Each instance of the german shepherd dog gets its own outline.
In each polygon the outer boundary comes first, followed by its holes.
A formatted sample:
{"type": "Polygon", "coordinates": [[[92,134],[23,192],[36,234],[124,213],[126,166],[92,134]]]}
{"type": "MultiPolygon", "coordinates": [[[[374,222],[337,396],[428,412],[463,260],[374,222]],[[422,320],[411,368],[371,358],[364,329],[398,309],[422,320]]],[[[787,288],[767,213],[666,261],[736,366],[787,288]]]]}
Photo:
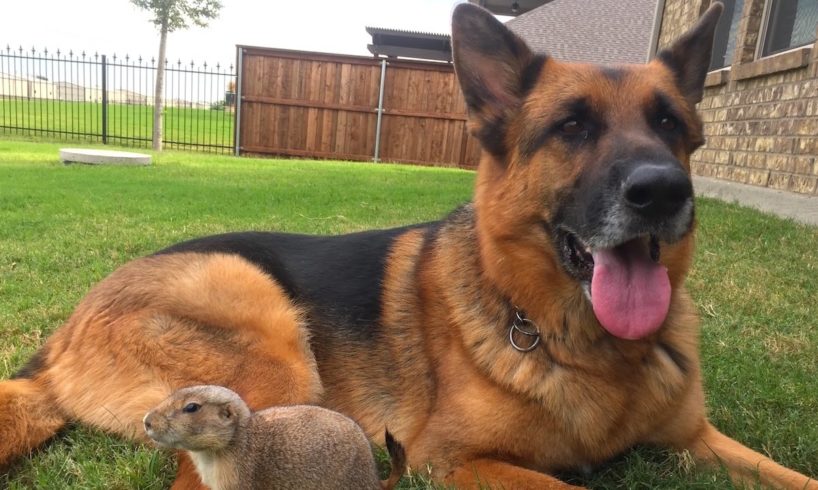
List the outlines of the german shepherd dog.
{"type": "MultiPolygon", "coordinates": [[[[696,311],[684,285],[693,249],[694,205],[688,156],[703,143],[702,126],[694,107],[701,100],[720,4],[714,4],[691,30],[647,65],[606,67],[566,63],[535,53],[486,10],[461,3],[453,15],[454,64],[469,110],[469,126],[483,146],[473,201],[435,223],[329,237],[252,232],[212,236],[181,243],[121,267],[91,290],[68,320],[12,379],[0,384],[0,463],[5,464],[38,446],[71,420],[144,441],[142,417],[180,386],[222,384],[239,393],[254,410],[279,404],[316,403],[348,414],[379,440],[387,427],[405,446],[409,464],[439,482],[462,488],[546,489],[571,487],[550,475],[603,462],[639,443],[688,450],[699,461],[725,466],[734,479],[793,489],[818,489],[818,482],[783,467],[720,433],[706,418],[699,360],[696,311]]],[[[175,488],[195,488],[200,484],[189,462],[181,459],[175,488]]]]}

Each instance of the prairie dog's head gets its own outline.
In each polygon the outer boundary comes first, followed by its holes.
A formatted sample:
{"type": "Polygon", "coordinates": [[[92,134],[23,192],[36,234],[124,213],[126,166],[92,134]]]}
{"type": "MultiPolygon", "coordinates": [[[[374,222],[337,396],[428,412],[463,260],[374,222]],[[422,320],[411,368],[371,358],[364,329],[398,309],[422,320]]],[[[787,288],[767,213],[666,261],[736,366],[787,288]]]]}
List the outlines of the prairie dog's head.
{"type": "Polygon", "coordinates": [[[143,422],[147,435],[161,446],[192,451],[205,451],[225,449],[230,445],[240,424],[251,416],[247,404],[234,392],[221,386],[203,385],[185,388],[178,390],[145,415],[143,422]]]}

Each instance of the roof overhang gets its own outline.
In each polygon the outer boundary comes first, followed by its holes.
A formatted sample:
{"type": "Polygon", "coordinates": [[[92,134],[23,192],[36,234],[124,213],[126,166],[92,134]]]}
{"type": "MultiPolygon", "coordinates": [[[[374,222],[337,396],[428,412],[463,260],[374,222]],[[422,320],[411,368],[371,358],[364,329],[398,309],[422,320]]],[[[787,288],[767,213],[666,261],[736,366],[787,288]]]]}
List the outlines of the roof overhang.
{"type": "Polygon", "coordinates": [[[372,44],[367,45],[368,50],[376,56],[408,58],[451,62],[452,58],[451,51],[451,40],[450,35],[399,30],[374,27],[366,27],[366,31],[372,36],[372,44]]]}
{"type": "Polygon", "coordinates": [[[518,16],[548,3],[553,0],[469,0],[469,2],[483,7],[496,15],[509,16],[518,16]]]}

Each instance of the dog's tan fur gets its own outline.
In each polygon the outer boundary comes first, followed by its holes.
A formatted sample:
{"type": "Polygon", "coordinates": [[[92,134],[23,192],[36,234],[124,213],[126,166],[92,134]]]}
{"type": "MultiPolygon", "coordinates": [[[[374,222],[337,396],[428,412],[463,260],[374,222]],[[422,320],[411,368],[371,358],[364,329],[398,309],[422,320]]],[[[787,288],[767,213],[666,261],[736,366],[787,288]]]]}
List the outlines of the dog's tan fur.
{"type": "Polygon", "coordinates": [[[244,396],[250,406],[260,408],[272,405],[320,400],[321,387],[306,333],[301,326],[300,314],[275,283],[248,262],[231,255],[176,254],[135,260],[115,272],[89,292],[63,327],[48,339],[42,351],[44,368],[30,380],[22,379],[0,384],[0,388],[8,393],[1,403],[18,403],[20,411],[0,411],[1,422],[24,430],[8,431],[8,435],[20,435],[0,445],[0,462],[41,442],[67,421],[76,419],[129,437],[145,440],[140,418],[177,388],[207,381],[228,385],[244,396]],[[48,424],[40,431],[40,415],[48,405],[48,424]],[[255,382],[264,378],[267,389],[256,390],[255,382]]]}
{"type": "MultiPolygon", "coordinates": [[[[672,160],[689,175],[689,155],[704,142],[694,104],[700,101],[718,7],[709,10],[700,24],[648,65],[610,68],[565,63],[533,55],[522,41],[478,7],[463,5],[456,8],[453,35],[455,66],[470,109],[470,126],[486,151],[479,167],[474,202],[439,223],[370,235],[377,240],[389,235],[388,247],[366,251],[357,237],[330,243],[351,243],[343,260],[365,266],[382,260],[381,277],[355,277],[325,255],[326,281],[303,261],[277,276],[279,257],[296,255],[295,239],[274,235],[230,236],[237,252],[224,254],[225,238],[212,237],[128,264],[94,288],[19,378],[0,385],[0,464],[37,446],[67,420],[76,420],[136,438],[142,414],[179,386],[219,383],[239,393],[254,410],[271,405],[316,402],[350,416],[379,441],[385,424],[405,446],[409,465],[459,489],[482,485],[519,489],[567,488],[551,473],[598,464],[640,443],[689,451],[700,462],[725,465],[734,478],[779,488],[816,490],[818,484],[721,434],[707,421],[699,361],[696,311],[684,286],[695,244],[691,227],[661,245],[661,263],[667,270],[672,291],[668,315],[657,331],[628,341],[602,329],[579,281],[568,270],[555,243],[553,223],[561,218],[562,206],[593,182],[635,151],[672,160]],[[511,304],[521,307],[540,328],[542,343],[527,354],[511,348],[508,340],[511,304]],[[362,285],[347,301],[376,292],[377,319],[354,321],[336,311],[352,304],[315,304],[352,285],[362,285]],[[567,102],[578,100],[601,121],[581,140],[559,124],[567,102]],[[674,115],[665,128],[657,125],[657,93],[674,115]],[[284,276],[312,287],[309,301],[296,288],[288,292],[284,276]],[[259,258],[260,249],[277,259],[259,258]]],[[[189,461],[182,459],[175,488],[196,488],[199,483],[189,461]]],[[[372,309],[368,306],[353,311],[364,318],[372,309]]]]}

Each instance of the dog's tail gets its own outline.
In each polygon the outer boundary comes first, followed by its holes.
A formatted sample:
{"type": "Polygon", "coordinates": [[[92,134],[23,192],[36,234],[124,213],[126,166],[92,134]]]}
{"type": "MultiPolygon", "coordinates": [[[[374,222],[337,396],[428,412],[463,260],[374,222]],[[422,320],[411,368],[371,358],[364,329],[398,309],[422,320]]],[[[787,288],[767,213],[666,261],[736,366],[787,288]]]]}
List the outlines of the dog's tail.
{"type": "Polygon", "coordinates": [[[43,374],[45,353],[42,348],[28,363],[9,380],[0,382],[0,468],[5,467],[15,459],[31,451],[56,434],[67,422],[67,418],[58,408],[49,395],[47,383],[43,374]]]}
{"type": "Polygon", "coordinates": [[[385,430],[385,436],[386,448],[391,460],[391,471],[389,477],[381,482],[382,490],[388,490],[393,489],[406,471],[407,465],[405,450],[403,446],[396,440],[388,430],[385,430]]]}

